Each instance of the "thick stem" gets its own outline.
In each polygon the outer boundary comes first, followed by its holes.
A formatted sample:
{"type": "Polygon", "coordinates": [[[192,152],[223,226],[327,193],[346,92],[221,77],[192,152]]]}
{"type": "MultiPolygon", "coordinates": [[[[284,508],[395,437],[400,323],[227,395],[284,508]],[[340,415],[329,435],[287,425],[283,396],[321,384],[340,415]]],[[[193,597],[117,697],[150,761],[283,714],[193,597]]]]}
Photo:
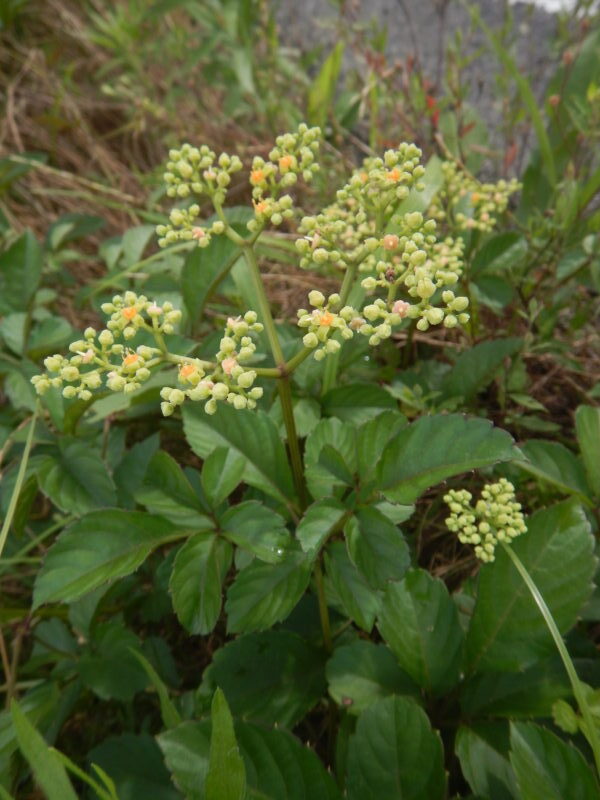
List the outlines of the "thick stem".
{"type": "Polygon", "coordinates": [[[9,530],[16,510],[18,500],[25,477],[36,423],[39,410],[39,405],[37,402],[34,413],[31,418],[30,426],[16,480],[11,497],[5,519],[0,532],[0,557],[1,557],[8,535],[9,530]]]}
{"type": "Polygon", "coordinates": [[[526,568],[511,547],[503,543],[504,549],[507,553],[526,584],[538,607],[551,634],[562,660],[572,686],[573,692],[580,709],[586,728],[587,737],[593,752],[597,772],[600,777],[600,742],[595,723],[588,704],[583,686],[576,672],[575,667],[559,630],[549,609],[535,583],[526,568]]]}
{"type": "Polygon", "coordinates": [[[320,558],[315,561],[314,571],[315,583],[316,584],[319,610],[324,646],[327,653],[331,653],[333,649],[331,630],[328,607],[325,593],[322,569],[320,558]]]}
{"type": "Polygon", "coordinates": [[[243,252],[250,271],[258,303],[258,311],[265,330],[275,364],[281,375],[278,380],[278,389],[286,432],[291,465],[296,491],[302,507],[306,507],[307,499],[302,460],[293,411],[291,388],[289,378],[286,372],[286,364],[264,288],[255,254],[251,246],[243,245],[243,252]]]}

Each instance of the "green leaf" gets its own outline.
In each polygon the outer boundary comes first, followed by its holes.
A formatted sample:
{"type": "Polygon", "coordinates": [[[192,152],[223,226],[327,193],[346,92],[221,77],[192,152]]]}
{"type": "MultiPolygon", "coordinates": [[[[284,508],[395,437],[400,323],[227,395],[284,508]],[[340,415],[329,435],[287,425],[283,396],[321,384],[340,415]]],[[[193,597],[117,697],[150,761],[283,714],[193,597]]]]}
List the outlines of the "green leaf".
{"type": "Polygon", "coordinates": [[[211,735],[208,772],[206,777],[205,790],[206,800],[243,800],[246,796],[246,775],[244,763],[241,757],[237,743],[231,714],[222,690],[218,688],[215,693],[211,709],[211,735]]]}
{"type": "Polygon", "coordinates": [[[122,250],[123,266],[131,266],[139,262],[150,240],[155,234],[155,225],[139,225],[128,229],[121,238],[122,250]]]}
{"type": "Polygon", "coordinates": [[[116,492],[114,484],[98,451],[82,440],[62,436],[58,441],[56,450],[52,454],[45,457],[38,470],[38,478],[41,490],[63,511],[78,514],[83,514],[101,507],[116,505],[116,492]]]}
{"type": "Polygon", "coordinates": [[[50,316],[45,318],[40,322],[34,326],[29,337],[27,348],[27,354],[34,362],[47,355],[56,353],[66,347],[76,336],[73,328],[68,321],[61,317],[50,316]]]}
{"type": "Polygon", "coordinates": [[[443,764],[443,751],[439,735],[432,730],[425,712],[412,700],[393,696],[378,701],[366,709],[359,717],[354,735],[350,739],[348,761],[347,786],[348,800],[382,800],[386,798],[401,798],[405,800],[441,800],[445,799],[446,782],[443,764]]]}
{"type": "Polygon", "coordinates": [[[159,450],[153,456],[149,464],[142,484],[134,493],[135,499],[152,513],[159,515],[179,526],[199,530],[212,528],[215,524],[204,512],[202,504],[187,478],[175,460],[168,453],[159,450]]]}
{"type": "Polygon", "coordinates": [[[330,694],[337,704],[353,714],[359,714],[379,699],[392,695],[408,695],[418,699],[419,690],[406,673],[401,670],[389,648],[382,644],[375,644],[369,641],[357,640],[349,644],[336,648],[326,667],[326,675],[330,694]]]}
{"type": "Polygon", "coordinates": [[[325,444],[319,453],[318,464],[342,483],[348,486],[352,486],[354,482],[354,477],[344,460],[343,456],[329,444],[325,444]]]}
{"type": "Polygon", "coordinates": [[[374,507],[357,508],[345,528],[346,540],[349,554],[354,564],[364,577],[369,585],[377,589],[385,589],[388,582],[401,580],[410,564],[410,557],[407,544],[400,529],[383,514],[374,507]]]}
{"type": "Polygon", "coordinates": [[[42,249],[33,233],[28,230],[0,255],[0,314],[4,315],[14,311],[24,311],[28,309],[38,287],[42,272],[43,262],[43,254],[42,249]]]}
{"type": "Polygon", "coordinates": [[[578,458],[563,445],[557,442],[534,439],[519,447],[528,461],[517,460],[516,464],[525,471],[555,486],[564,493],[571,494],[577,494],[587,499],[590,493],[583,466],[578,458]]]}
{"type": "Polygon", "coordinates": [[[397,401],[383,388],[375,384],[351,384],[332,389],[322,397],[323,411],[325,415],[335,417],[347,422],[351,422],[358,425],[367,422],[375,416],[387,409],[397,409],[397,401]]]}
{"type": "Polygon", "coordinates": [[[228,631],[232,633],[264,630],[285,619],[291,612],[306,590],[310,577],[310,561],[300,552],[289,552],[283,561],[277,564],[270,564],[254,561],[240,571],[228,591],[226,606],[228,618],[228,631]]]}
{"type": "Polygon", "coordinates": [[[521,800],[596,800],[600,795],[600,787],[580,751],[571,744],[566,743],[549,731],[531,723],[511,723],[510,743],[511,747],[511,762],[516,774],[521,800]]]}
{"type": "Polygon", "coordinates": [[[203,694],[218,686],[226,693],[232,713],[237,717],[271,726],[283,726],[291,729],[307,714],[323,695],[325,687],[323,653],[296,634],[286,630],[270,631],[246,634],[230,642],[215,652],[211,663],[204,674],[202,690],[203,694]]]}
{"type": "Polygon", "coordinates": [[[117,736],[110,736],[88,753],[88,760],[93,765],[99,765],[101,769],[107,772],[115,783],[119,800],[138,800],[144,796],[153,800],[181,800],[181,796],[171,783],[169,773],[164,765],[160,749],[152,737],[147,734],[134,735],[128,732],[117,736]]]}
{"type": "Polygon", "coordinates": [[[121,620],[114,620],[98,625],[94,628],[92,641],[78,660],[77,668],[83,684],[103,700],[115,699],[126,702],[132,700],[135,694],[145,688],[147,680],[144,670],[131,651],[139,648],[139,638],[130,630],[124,627],[121,620]]]}
{"type": "Polygon", "coordinates": [[[4,345],[16,355],[24,355],[27,336],[28,320],[28,315],[24,312],[15,312],[6,315],[0,322],[0,334],[4,345]]]}
{"type": "Polygon", "coordinates": [[[136,443],[125,455],[115,470],[113,475],[117,488],[119,505],[125,505],[133,508],[135,504],[134,496],[136,491],[141,487],[147,470],[147,466],[160,445],[160,433],[155,433],[140,442],[136,443]]]}
{"type": "Polygon", "coordinates": [[[214,292],[240,254],[240,248],[225,236],[214,236],[206,248],[195,248],[186,256],[181,275],[181,288],[185,305],[193,327],[203,315],[204,308],[210,294],[214,292]]]}
{"type": "Polygon", "coordinates": [[[385,593],[377,624],[383,638],[387,642],[403,670],[427,692],[441,694],[451,689],[459,680],[464,636],[459,622],[458,611],[442,581],[431,576],[424,570],[416,569],[408,572],[405,578],[399,583],[390,584],[385,593]]]}
{"type": "Polygon", "coordinates": [[[349,513],[342,503],[333,498],[324,498],[313,503],[305,512],[296,529],[296,536],[304,552],[314,555],[318,552],[331,533],[349,513]]]}
{"type": "Polygon", "coordinates": [[[315,499],[319,499],[331,496],[337,487],[343,487],[343,482],[332,474],[328,468],[319,462],[320,456],[323,448],[329,445],[340,454],[348,472],[353,475],[356,471],[356,432],[353,426],[334,418],[321,420],[306,440],[304,456],[307,484],[310,492],[315,499]]]}
{"type": "Polygon", "coordinates": [[[206,458],[202,467],[201,478],[202,487],[214,508],[218,507],[237,487],[243,478],[246,465],[246,460],[239,452],[226,447],[218,447],[206,458]]]}
{"type": "Polygon", "coordinates": [[[43,738],[24,714],[16,700],[11,702],[11,712],[14,726],[19,746],[34,774],[37,783],[43,790],[48,800],[77,800],[77,796],[69,779],[65,768],[56,756],[50,749],[43,738]]]}
{"type": "Polygon", "coordinates": [[[518,795],[515,777],[508,758],[509,739],[507,723],[487,723],[469,727],[460,727],[456,734],[455,751],[460,763],[462,772],[474,793],[490,800],[513,800],[518,795]]]}
{"type": "Polygon", "coordinates": [[[367,632],[371,631],[381,604],[381,598],[380,593],[372,589],[367,583],[365,579],[349,558],[347,549],[343,542],[331,542],[327,547],[325,553],[326,574],[332,588],[345,614],[349,617],[361,628],[367,632]]]}
{"type": "MultiPolygon", "coordinates": [[[[494,563],[484,566],[480,572],[477,598],[467,637],[467,658],[470,670],[519,670],[554,651],[553,642],[538,608],[508,555],[499,548],[494,563]]],[[[548,606],[561,632],[566,632],[575,622],[591,592],[596,562],[593,553],[594,542],[589,525],[581,506],[570,500],[536,512],[527,522],[528,532],[514,540],[511,546],[531,576],[548,606]]]]}
{"type": "MultiPolygon", "coordinates": [[[[430,206],[435,196],[443,185],[445,180],[442,168],[443,162],[438,156],[434,154],[429,159],[425,168],[425,173],[420,181],[425,187],[423,191],[418,191],[414,187],[407,198],[399,204],[396,215],[399,219],[400,216],[410,212],[417,211],[425,213],[430,206]]],[[[389,231],[399,233],[398,229],[394,229],[389,231]]]]}
{"type": "Polygon", "coordinates": [[[481,274],[501,273],[510,270],[521,261],[528,251],[527,241],[523,235],[513,231],[498,234],[489,238],[477,252],[473,262],[471,275],[475,278],[481,274]]]}
{"type": "Polygon", "coordinates": [[[161,715],[163,723],[166,728],[173,728],[180,724],[182,720],[180,715],[169,695],[168,689],[164,682],[149,661],[142,653],[135,649],[130,649],[131,654],[141,665],[158,695],[161,711],[161,715]]]}
{"type": "Polygon", "coordinates": [[[231,563],[232,555],[232,546],[213,532],[195,534],[183,545],[176,555],[169,585],[174,609],[182,625],[192,634],[206,634],[212,631],[221,613],[223,584],[231,563]]]}
{"type": "Polygon", "coordinates": [[[264,412],[256,411],[236,410],[226,404],[219,404],[219,408],[215,415],[207,415],[197,403],[183,406],[184,431],[187,439],[194,452],[203,459],[207,458],[217,447],[224,447],[233,450],[246,459],[244,474],[244,481],[287,504],[294,498],[293,482],[285,450],[274,423],[264,412]]]}
{"type": "Polygon", "coordinates": [[[558,655],[550,658],[534,662],[532,666],[518,672],[494,672],[476,673],[461,685],[460,703],[465,715],[470,718],[487,716],[515,718],[551,717],[553,705],[558,699],[571,697],[572,691],[562,663],[558,655]]]}
{"type": "MultiPolygon", "coordinates": [[[[341,800],[341,796],[332,778],[314,752],[302,746],[295,737],[283,730],[266,730],[253,724],[235,721],[235,732],[240,751],[245,765],[249,797],[255,800],[341,800]]],[[[185,722],[176,729],[159,735],[158,741],[176,783],[188,800],[207,800],[203,788],[208,768],[210,729],[210,720],[201,722],[185,722]]]]}
{"type": "Polygon", "coordinates": [[[310,124],[323,127],[327,121],[329,113],[332,107],[335,89],[341,69],[344,50],[344,43],[340,40],[334,47],[324,62],[319,72],[315,78],[309,90],[307,108],[307,118],[310,124]]]}
{"type": "Polygon", "coordinates": [[[426,489],[450,477],[470,470],[492,465],[500,461],[509,461],[517,455],[512,439],[508,433],[492,426],[489,421],[478,418],[469,418],[456,414],[423,417],[400,431],[385,451],[379,465],[378,476],[379,485],[392,500],[402,503],[410,503],[417,499],[426,489]]]}
{"type": "Polygon", "coordinates": [[[487,387],[503,364],[506,359],[516,354],[522,348],[523,340],[519,338],[509,338],[488,341],[480,343],[464,351],[457,359],[451,370],[446,375],[442,383],[442,390],[447,397],[462,397],[468,400],[472,400],[478,392],[487,387]]]}
{"type": "Polygon", "coordinates": [[[292,542],[288,531],[285,526],[285,520],[277,513],[263,504],[252,500],[232,506],[220,517],[219,522],[224,535],[232,542],[238,546],[245,549],[263,561],[271,563],[277,563],[281,561],[292,542]]]}
{"type": "Polygon", "coordinates": [[[382,455],[385,451],[389,443],[407,423],[406,417],[396,411],[386,411],[361,426],[358,431],[356,440],[357,466],[362,483],[366,483],[373,478],[382,455]]]}
{"type": "Polygon", "coordinates": [[[136,570],[152,551],[162,544],[174,540],[173,527],[167,520],[144,513],[116,510],[104,510],[90,513],[74,523],[64,531],[50,549],[36,578],[34,589],[33,609],[50,602],[71,602],[107,582],[125,576],[136,570]]]}
{"type": "Polygon", "coordinates": [[[595,497],[600,497],[600,408],[582,405],[577,408],[575,415],[576,433],[590,487],[595,497]]]}

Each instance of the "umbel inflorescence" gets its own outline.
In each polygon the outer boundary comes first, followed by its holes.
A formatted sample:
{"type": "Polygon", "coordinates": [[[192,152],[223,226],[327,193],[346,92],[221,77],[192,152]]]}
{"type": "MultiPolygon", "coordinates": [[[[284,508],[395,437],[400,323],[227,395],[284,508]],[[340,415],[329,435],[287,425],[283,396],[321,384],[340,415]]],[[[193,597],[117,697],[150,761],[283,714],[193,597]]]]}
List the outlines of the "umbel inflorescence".
{"type": "Polygon", "coordinates": [[[474,545],[476,556],[483,562],[494,561],[496,548],[499,542],[509,544],[514,538],[527,531],[520,504],[516,502],[514,486],[507,479],[501,478],[497,483],[486,484],[481,493],[481,498],[472,506],[472,494],[466,490],[451,490],[443,497],[450,510],[450,516],[445,520],[449,530],[457,534],[460,541],[466,544],[474,545]]]}
{"type": "MultiPolygon", "coordinates": [[[[254,157],[249,175],[253,212],[244,237],[230,225],[223,207],[234,176],[243,169],[240,158],[187,144],[170,151],[164,178],[168,196],[178,201],[167,222],[156,227],[161,248],[181,241],[205,248],[214,236],[226,236],[240,248],[253,275],[260,298],[260,316],[249,310],[227,319],[218,351],[211,362],[170,352],[166,338],[182,319],[182,313],[169,302],[161,304],[130,291],[101,306],[110,319],[102,332],[88,327],[83,338],[70,346],[71,356],[54,355],[44,360],[47,372],[31,379],[40,395],[52,387],[61,389],[63,397],[91,401],[94,389],[132,392],[143,386],[154,370],[170,365],[177,367],[177,385],[161,390],[162,412],[170,416],[185,400],[203,401],[206,413],[214,413],[219,402],[227,402],[237,409],[254,408],[263,391],[256,379],[285,377],[311,353],[318,361],[339,351],[344,341],[361,334],[373,347],[392,336],[395,329],[411,320],[421,332],[440,323],[449,328],[468,322],[468,299],[456,291],[463,267],[463,240],[448,233],[440,240],[436,235],[440,207],[447,195],[435,200],[430,213],[404,209],[405,200],[418,198],[425,170],[420,162],[421,152],[414,144],[403,144],[379,158],[368,158],[336,195],[335,202],[316,215],[301,218],[292,193],[299,179],[309,183],[319,169],[318,158],[321,131],[301,124],[296,132],[279,136],[267,159],[254,157]],[[297,322],[302,337],[298,352],[285,364],[271,347],[276,367],[258,368],[253,336],[267,326],[267,340],[274,339],[272,317],[252,250],[266,226],[279,226],[299,218],[299,236],[296,242],[301,267],[340,274],[341,290],[326,297],[316,289],[308,294],[310,309],[298,309],[297,322]],[[210,223],[201,223],[199,201],[210,200],[216,213],[210,223]],[[352,288],[359,284],[367,295],[358,308],[348,303],[352,288]],[[140,335],[142,343],[133,348],[133,339],[140,335]]],[[[500,186],[494,196],[500,209],[507,194],[500,186]]],[[[454,170],[444,191],[459,180],[454,170]]]]}

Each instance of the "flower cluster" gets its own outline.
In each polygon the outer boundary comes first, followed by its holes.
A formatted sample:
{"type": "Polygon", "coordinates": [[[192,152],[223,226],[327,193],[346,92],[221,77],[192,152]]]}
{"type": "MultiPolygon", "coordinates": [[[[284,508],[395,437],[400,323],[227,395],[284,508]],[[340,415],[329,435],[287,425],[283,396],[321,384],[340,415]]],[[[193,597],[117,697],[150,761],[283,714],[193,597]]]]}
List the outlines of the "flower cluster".
{"type": "Polygon", "coordinates": [[[422,188],[418,182],[425,172],[420,162],[421,152],[415,145],[402,143],[397,150],[388,150],[382,158],[370,158],[365,160],[361,169],[354,172],[349,181],[336,195],[336,202],[317,215],[303,218],[300,227],[301,238],[295,243],[301,255],[300,266],[304,268],[320,268],[327,262],[342,268],[362,262],[380,246],[377,236],[378,221],[387,220],[399,203],[407,197],[411,187],[422,188]]]}
{"type": "Polygon", "coordinates": [[[499,542],[510,543],[513,539],[527,530],[520,504],[516,502],[514,486],[503,477],[497,483],[485,485],[475,506],[471,506],[472,494],[466,490],[452,490],[445,495],[444,500],[448,504],[451,514],[446,520],[447,527],[456,534],[461,542],[474,545],[476,555],[482,562],[492,562],[495,557],[495,548],[499,542]]]}
{"type": "Polygon", "coordinates": [[[194,147],[189,144],[185,144],[178,150],[174,149],[169,152],[169,160],[163,177],[167,188],[167,196],[174,198],[188,198],[191,194],[213,196],[219,193],[224,199],[224,191],[231,181],[231,175],[241,170],[243,165],[239,157],[222,153],[216,160],[216,155],[206,144],[199,148],[194,147]]]}
{"type": "Polygon", "coordinates": [[[370,274],[362,280],[362,285],[369,293],[384,289],[387,299],[377,298],[363,309],[361,315],[365,317],[362,327],[355,321],[359,332],[370,337],[369,342],[375,346],[392,334],[392,327],[407,317],[416,320],[417,328],[422,331],[441,323],[450,328],[468,322],[468,298],[455,295],[453,290],[462,272],[463,242],[449,237],[442,241],[436,239],[436,222],[417,211],[402,214],[397,212],[399,202],[406,198],[411,188],[421,189],[419,181],[425,171],[419,162],[421,151],[413,145],[403,144],[396,150],[387,151],[382,159],[366,159],[362,169],[355,172],[346,186],[337,193],[336,202],[317,216],[303,218],[300,229],[305,235],[295,243],[301,255],[300,265],[305,268],[324,267],[359,270],[370,274]]]}
{"type": "MultiPolygon", "coordinates": [[[[243,165],[239,157],[221,153],[217,160],[216,154],[205,145],[199,148],[186,144],[179,149],[174,149],[169,152],[169,159],[164,177],[167,195],[173,198],[185,199],[193,195],[199,196],[206,195],[219,204],[223,203],[233,174],[241,170],[243,165]]],[[[159,239],[159,246],[164,247],[180,240],[185,241],[196,240],[200,246],[207,246],[210,240],[210,233],[219,234],[224,233],[225,227],[224,222],[216,221],[209,230],[195,223],[201,208],[196,204],[192,204],[187,208],[176,208],[171,211],[168,224],[158,225],[156,229],[159,239]]]]}
{"type": "Polygon", "coordinates": [[[207,247],[210,242],[212,234],[221,235],[225,229],[225,224],[220,220],[215,220],[209,228],[195,223],[200,211],[199,204],[192,204],[187,209],[181,208],[173,208],[169,216],[169,225],[158,225],[156,229],[159,239],[158,243],[161,248],[181,241],[196,241],[199,247],[207,247]]]}
{"type": "Polygon", "coordinates": [[[314,310],[299,309],[297,313],[298,317],[298,327],[308,330],[303,339],[304,346],[314,350],[314,356],[315,360],[321,360],[327,355],[339,351],[341,345],[338,340],[331,338],[331,333],[338,330],[344,339],[352,338],[354,321],[359,318],[357,312],[349,306],[345,306],[338,312],[341,302],[340,296],[334,293],[327,298],[318,290],[314,290],[309,293],[308,300],[314,310]]]}
{"type": "Polygon", "coordinates": [[[107,327],[98,333],[91,326],[85,330],[83,339],[73,342],[68,349],[74,354],[68,358],[60,354],[47,357],[44,362],[47,372],[33,377],[32,382],[38,394],[42,395],[51,387],[62,388],[62,395],[68,399],[77,398],[86,401],[92,398],[92,390],[102,387],[102,376],[106,376],[106,387],[111,390],[129,393],[139,388],[150,376],[150,368],[161,361],[161,348],[142,345],[133,350],[117,340],[121,338],[129,341],[142,329],[156,336],[173,333],[175,324],[181,319],[181,312],[173,307],[169,301],[159,305],[145,297],[128,291],[122,296],[117,294],[111,302],[102,305],[102,310],[110,316],[107,327]]]}
{"type": "Polygon", "coordinates": [[[465,324],[470,317],[465,311],[468,305],[468,299],[461,296],[457,297],[449,287],[455,286],[462,271],[462,241],[449,239],[438,243],[433,233],[436,223],[432,220],[425,221],[421,212],[413,212],[393,220],[400,234],[387,234],[382,237],[377,260],[372,267],[375,274],[364,279],[361,284],[368,292],[381,288],[387,290],[389,305],[393,301],[399,289],[404,289],[413,302],[404,303],[402,316],[417,320],[417,328],[425,332],[430,326],[442,323],[447,327],[454,327],[458,324],[465,324]],[[441,297],[444,307],[433,304],[440,299],[434,296],[438,289],[442,290],[441,297]]]}
{"type": "Polygon", "coordinates": [[[254,157],[249,178],[251,185],[255,219],[248,222],[248,230],[253,231],[260,229],[267,221],[276,226],[293,216],[293,200],[289,194],[281,195],[281,191],[295,185],[300,174],[308,184],[319,169],[315,158],[319,151],[321,131],[318,127],[310,128],[302,122],[296,133],[287,133],[277,137],[275,147],[269,152],[269,161],[258,156],[254,157]]]}
{"type": "Polygon", "coordinates": [[[178,376],[180,384],[186,388],[164,387],[161,391],[161,410],[165,416],[169,416],[188,398],[193,401],[205,401],[204,410],[209,414],[216,413],[218,401],[228,401],[235,409],[256,408],[256,402],[263,394],[263,388],[253,386],[258,373],[242,365],[252,358],[256,348],[250,336],[250,332],[261,332],[263,328],[254,311],[248,311],[243,317],[228,318],[216,358],[216,365],[189,358],[180,357],[181,363],[178,376]]]}
{"type": "Polygon", "coordinates": [[[521,184],[514,178],[509,181],[501,180],[496,183],[480,183],[477,179],[461,170],[456,163],[448,161],[442,164],[444,183],[429,210],[429,215],[437,220],[444,220],[450,213],[459,228],[463,230],[491,231],[496,224],[498,216],[506,210],[510,196],[521,188],[521,184]]]}
{"type": "MultiPolygon", "coordinates": [[[[133,338],[140,329],[150,327],[152,331],[161,333],[170,334],[174,332],[174,326],[181,320],[182,314],[180,310],[173,307],[172,303],[168,302],[161,304],[151,301],[147,297],[128,291],[123,296],[119,295],[114,296],[111,302],[102,303],[101,310],[110,317],[106,327],[117,339],[121,334],[126,339],[133,338]],[[149,317],[149,321],[145,317],[149,317]]],[[[103,337],[107,340],[105,333],[103,337]]]]}

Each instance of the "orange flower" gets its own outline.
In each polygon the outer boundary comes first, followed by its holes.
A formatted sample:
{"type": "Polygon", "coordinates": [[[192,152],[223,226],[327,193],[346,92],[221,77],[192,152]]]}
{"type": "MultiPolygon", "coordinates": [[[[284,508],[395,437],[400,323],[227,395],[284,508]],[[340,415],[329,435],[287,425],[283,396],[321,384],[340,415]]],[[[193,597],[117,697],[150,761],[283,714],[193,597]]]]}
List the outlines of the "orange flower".
{"type": "Polygon", "coordinates": [[[268,205],[266,201],[260,201],[259,203],[255,204],[255,209],[258,214],[264,214],[267,209],[268,205]]]}
{"type": "Polygon", "coordinates": [[[137,309],[133,306],[129,306],[122,310],[122,316],[130,322],[138,313],[137,309]]]}
{"type": "Polygon", "coordinates": [[[198,240],[202,239],[206,235],[204,230],[200,227],[196,227],[192,228],[192,237],[198,240]]]}
{"type": "Polygon", "coordinates": [[[251,170],[250,177],[250,182],[255,185],[260,184],[264,179],[264,171],[261,169],[251,170]]]}
{"type": "Polygon", "coordinates": [[[139,356],[135,353],[131,353],[123,359],[123,366],[128,367],[135,365],[139,361],[139,356]]]}
{"type": "Polygon", "coordinates": [[[389,234],[383,237],[383,247],[387,250],[391,250],[395,249],[398,245],[399,241],[399,237],[394,234],[389,234]]]}
{"type": "Polygon", "coordinates": [[[334,315],[328,311],[324,311],[320,316],[319,321],[320,326],[331,326],[335,319],[334,315]]]}
{"type": "Polygon", "coordinates": [[[474,191],[471,195],[471,202],[474,204],[478,203],[481,198],[479,193],[475,192],[474,191]]]}
{"type": "Polygon", "coordinates": [[[290,155],[285,155],[279,159],[279,166],[281,170],[288,170],[293,164],[294,158],[290,155]]]}
{"type": "Polygon", "coordinates": [[[368,178],[368,173],[366,172],[361,172],[359,175],[360,179],[363,184],[367,182],[368,178]]]}
{"type": "Polygon", "coordinates": [[[197,368],[194,364],[183,364],[180,369],[179,374],[181,378],[186,379],[195,373],[197,368]]]}
{"type": "Polygon", "coordinates": [[[392,182],[396,182],[400,179],[401,175],[401,171],[397,168],[395,168],[386,174],[386,178],[387,180],[392,182]]]}
{"type": "Polygon", "coordinates": [[[226,375],[231,375],[232,371],[237,364],[236,358],[232,357],[228,357],[221,362],[221,366],[226,375]]]}

